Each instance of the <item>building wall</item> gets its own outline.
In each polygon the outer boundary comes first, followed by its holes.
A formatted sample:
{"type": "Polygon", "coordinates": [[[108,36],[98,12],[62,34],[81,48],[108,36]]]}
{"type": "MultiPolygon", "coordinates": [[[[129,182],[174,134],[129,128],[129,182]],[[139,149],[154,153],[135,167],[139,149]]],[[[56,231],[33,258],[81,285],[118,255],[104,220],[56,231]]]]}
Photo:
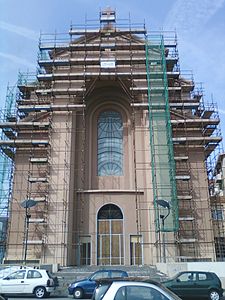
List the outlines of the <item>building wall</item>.
{"type": "MultiPolygon", "coordinates": [[[[96,243],[97,213],[104,204],[111,203],[118,205],[122,210],[124,217],[124,234],[125,264],[129,264],[130,258],[130,235],[143,234],[143,263],[152,264],[159,260],[162,245],[159,241],[159,236],[155,230],[155,217],[151,171],[150,135],[148,124],[148,114],[146,110],[135,110],[135,134],[132,127],[132,110],[127,96],[116,82],[106,81],[97,82],[96,87],[86,101],[87,105],[85,123],[86,130],[84,130],[83,112],[54,113],[51,118],[49,161],[50,168],[48,177],[49,183],[46,191],[48,200],[46,204],[41,203],[30,210],[32,216],[38,217],[43,216],[46,221],[42,230],[45,240],[43,245],[28,246],[27,259],[40,259],[43,263],[78,264],[78,248],[80,236],[90,236],[91,242],[91,264],[96,264],[96,243]],[[123,122],[124,176],[97,176],[97,119],[100,112],[107,109],[121,112],[123,122]],[[45,204],[46,210],[39,214],[45,204]],[[134,154],[136,159],[136,167],[134,163],[134,154]]],[[[204,163],[204,150],[200,148],[197,153],[195,148],[194,154],[189,153],[193,189],[195,217],[197,221],[196,237],[199,241],[198,256],[213,259],[214,255],[209,204],[208,200],[207,179],[204,163]]],[[[28,166],[30,153],[24,156],[24,151],[21,156],[17,154],[14,191],[13,196],[13,212],[9,242],[8,259],[19,259],[23,258],[24,220],[24,211],[19,204],[21,200],[26,198],[28,166]],[[13,246],[15,239],[17,243],[13,246]],[[22,178],[20,165],[22,169],[22,178]]],[[[166,256],[175,259],[179,252],[174,245],[176,235],[169,232],[166,236],[167,243],[166,256]]],[[[36,229],[37,225],[30,224],[29,239],[40,240],[40,235],[36,229]]],[[[41,190],[41,185],[36,188],[41,190]]]]}
{"type": "Polygon", "coordinates": [[[206,173],[204,151],[203,149],[194,149],[190,157],[190,163],[192,180],[193,190],[195,218],[196,220],[196,230],[198,241],[198,255],[204,259],[215,260],[214,240],[212,228],[212,221],[210,205],[208,185],[207,175],[206,173]]]}
{"type": "Polygon", "coordinates": [[[25,218],[25,210],[19,205],[25,198],[26,200],[27,192],[26,194],[27,188],[27,184],[28,164],[27,164],[29,153],[23,153],[19,152],[21,153],[17,153],[16,162],[15,160],[16,166],[17,171],[14,176],[14,182],[12,194],[11,211],[11,218],[9,226],[8,244],[9,244],[7,255],[7,259],[11,259],[22,260],[24,256],[23,250],[23,246],[22,242],[24,238],[25,218]]]}
{"type": "MultiPolygon", "coordinates": [[[[73,222],[73,231],[71,256],[69,260],[70,264],[76,264],[76,256],[72,254],[76,252],[76,236],[77,234],[91,237],[92,249],[91,263],[96,265],[96,240],[97,214],[99,210],[104,204],[111,203],[118,205],[122,210],[124,218],[124,234],[125,264],[130,264],[130,235],[143,234],[143,240],[144,244],[143,249],[144,262],[148,264],[153,262],[156,258],[154,214],[150,164],[149,136],[148,123],[146,120],[146,113],[142,111],[138,112],[136,118],[136,128],[135,133],[137,164],[136,171],[134,165],[134,150],[133,146],[134,138],[131,125],[132,121],[131,118],[132,112],[129,106],[129,101],[118,85],[107,82],[103,82],[90,96],[87,100],[88,107],[87,109],[86,126],[88,129],[86,133],[86,142],[85,161],[84,165],[85,171],[85,175],[81,174],[83,169],[81,155],[82,135],[77,143],[78,148],[75,152],[75,160],[77,165],[74,170],[75,187],[77,191],[74,195],[73,213],[74,217],[73,222]],[[97,121],[99,113],[105,110],[115,110],[121,113],[123,120],[123,141],[124,157],[123,168],[124,174],[121,176],[97,176],[97,121]],[[85,176],[85,190],[81,193],[82,187],[82,176],[85,176]],[[135,188],[135,175],[137,182],[135,188]]],[[[81,117],[77,118],[81,120],[76,124],[80,129],[82,122],[81,117]]]]}

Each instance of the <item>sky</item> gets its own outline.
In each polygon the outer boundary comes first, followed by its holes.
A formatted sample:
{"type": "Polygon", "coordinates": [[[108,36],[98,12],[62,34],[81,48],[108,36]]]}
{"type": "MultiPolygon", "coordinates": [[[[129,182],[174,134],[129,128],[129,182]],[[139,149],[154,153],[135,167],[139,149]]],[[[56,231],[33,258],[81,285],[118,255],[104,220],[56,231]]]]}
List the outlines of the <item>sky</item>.
{"type": "Polygon", "coordinates": [[[98,20],[100,10],[107,7],[115,9],[119,19],[131,19],[131,22],[145,23],[148,31],[167,30],[176,30],[178,39],[179,62],[182,71],[193,71],[195,83],[203,83],[205,103],[213,101],[217,103],[220,117],[222,134],[225,138],[225,27],[225,0],[144,0],[140,1],[134,0],[49,0],[0,0],[0,98],[0,108],[4,107],[7,85],[16,85],[18,72],[37,71],[38,44],[40,33],[67,33],[71,24],[85,24],[85,18],[98,20]]]}

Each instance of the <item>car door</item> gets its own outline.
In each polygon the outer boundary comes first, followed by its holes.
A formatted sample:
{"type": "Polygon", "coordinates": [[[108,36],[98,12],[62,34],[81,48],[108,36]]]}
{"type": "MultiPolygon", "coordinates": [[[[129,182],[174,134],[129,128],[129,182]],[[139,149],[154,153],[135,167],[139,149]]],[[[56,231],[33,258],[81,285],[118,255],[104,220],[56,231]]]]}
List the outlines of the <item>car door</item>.
{"type": "Polygon", "coordinates": [[[12,294],[23,293],[24,291],[25,284],[24,279],[26,274],[26,270],[21,270],[17,271],[8,276],[4,277],[1,282],[1,289],[3,294],[12,294]]]}
{"type": "MultiPolygon", "coordinates": [[[[45,285],[43,281],[42,283],[42,275],[40,271],[39,270],[35,270],[31,269],[33,270],[28,270],[24,279],[24,293],[33,293],[34,288],[39,285],[45,285]]],[[[47,284],[47,279],[46,282],[47,284]]]]}
{"type": "Polygon", "coordinates": [[[194,272],[182,272],[178,277],[174,278],[173,282],[170,287],[171,290],[175,293],[182,298],[187,298],[192,297],[195,295],[196,285],[196,273],[194,272]]]}
{"type": "Polygon", "coordinates": [[[92,295],[96,286],[96,281],[94,281],[102,278],[109,278],[109,271],[105,270],[101,270],[103,271],[98,271],[93,274],[89,279],[89,281],[85,288],[85,294],[92,295]]]}
{"type": "Polygon", "coordinates": [[[212,285],[213,279],[211,275],[211,274],[203,272],[198,272],[197,275],[197,289],[198,289],[197,293],[198,293],[197,295],[201,297],[207,297],[209,292],[209,287],[212,285]]]}

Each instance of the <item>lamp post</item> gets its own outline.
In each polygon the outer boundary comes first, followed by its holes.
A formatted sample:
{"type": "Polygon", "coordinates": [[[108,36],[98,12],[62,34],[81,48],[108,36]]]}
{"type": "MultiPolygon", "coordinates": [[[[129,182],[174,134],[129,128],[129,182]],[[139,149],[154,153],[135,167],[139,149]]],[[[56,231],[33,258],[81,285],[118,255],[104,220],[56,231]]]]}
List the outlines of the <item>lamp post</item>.
{"type": "Polygon", "coordinates": [[[161,199],[157,200],[156,201],[157,205],[163,207],[161,208],[167,209],[167,213],[165,215],[161,213],[160,214],[159,216],[162,222],[162,239],[163,255],[163,262],[166,263],[166,251],[165,234],[165,219],[169,216],[170,212],[170,204],[167,200],[161,199]]]}
{"type": "Polygon", "coordinates": [[[26,264],[27,254],[28,239],[29,229],[29,220],[31,216],[31,214],[29,212],[29,208],[33,207],[37,205],[38,201],[36,201],[32,199],[27,199],[23,201],[22,200],[21,205],[20,203],[21,207],[25,208],[25,244],[23,260],[24,264],[26,264]]]}

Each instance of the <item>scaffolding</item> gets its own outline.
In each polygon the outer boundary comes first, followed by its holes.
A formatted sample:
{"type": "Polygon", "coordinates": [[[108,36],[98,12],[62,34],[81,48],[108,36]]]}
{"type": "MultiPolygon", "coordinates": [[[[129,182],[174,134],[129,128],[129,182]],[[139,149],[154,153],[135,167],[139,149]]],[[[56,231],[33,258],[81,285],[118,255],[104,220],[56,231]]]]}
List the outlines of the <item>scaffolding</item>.
{"type": "MultiPolygon", "coordinates": [[[[10,208],[10,201],[12,189],[13,179],[13,171],[14,165],[13,161],[15,154],[15,149],[11,147],[6,145],[2,145],[0,151],[0,221],[1,225],[0,234],[1,238],[0,241],[0,261],[2,262],[5,255],[7,234],[10,208]]],[[[1,113],[1,124],[0,128],[1,132],[1,140],[8,139],[14,137],[15,131],[13,127],[8,127],[4,125],[15,121],[16,117],[15,110],[14,111],[16,96],[16,87],[7,86],[7,90],[5,109],[1,113]]]]}
{"type": "Polygon", "coordinates": [[[149,36],[144,24],[132,24],[130,20],[118,20],[113,10],[103,10],[98,21],[86,20],[84,25],[72,24],[68,34],[42,34],[39,42],[38,73],[19,73],[15,102],[9,93],[5,115],[0,124],[2,130],[1,147],[2,159],[1,183],[6,187],[8,203],[5,212],[9,217],[6,262],[21,262],[25,257],[31,262],[85,265],[92,264],[154,264],[159,261],[190,261],[215,260],[214,233],[211,215],[208,174],[209,167],[205,165],[221,142],[221,135],[217,130],[220,118],[215,112],[215,105],[207,106],[203,100],[202,90],[195,86],[192,74],[180,71],[175,32],[152,32],[149,36]],[[103,110],[119,113],[123,130],[123,145],[119,148],[108,141],[106,145],[111,151],[111,161],[116,157],[113,149],[124,149],[120,162],[123,171],[121,176],[102,176],[98,174],[98,118],[103,110]],[[106,219],[98,220],[99,210],[106,205],[112,209],[114,204],[124,210],[108,223],[106,219]],[[36,201],[36,206],[24,210],[20,202],[28,199],[36,201]],[[110,238],[110,243],[104,239],[108,231],[116,230],[110,238]],[[169,206],[160,208],[159,199],[167,202],[169,206]],[[11,174],[9,180],[12,185],[5,185],[6,174],[11,174]],[[121,215],[125,226],[119,227],[121,215]],[[162,221],[169,208],[169,216],[162,221]],[[25,234],[29,224],[29,235],[25,234]]]}

